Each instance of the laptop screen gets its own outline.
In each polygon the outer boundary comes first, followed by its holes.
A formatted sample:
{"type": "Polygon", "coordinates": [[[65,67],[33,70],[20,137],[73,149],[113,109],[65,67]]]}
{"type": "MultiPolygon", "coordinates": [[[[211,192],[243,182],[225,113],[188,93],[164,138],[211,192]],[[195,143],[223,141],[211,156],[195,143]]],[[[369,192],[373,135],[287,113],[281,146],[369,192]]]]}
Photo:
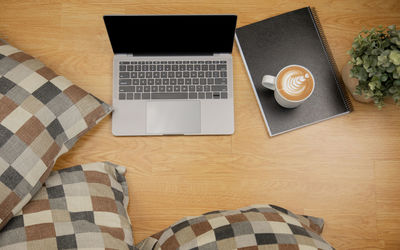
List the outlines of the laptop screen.
{"type": "Polygon", "coordinates": [[[231,53],[232,49],[237,17],[236,15],[137,15],[115,15],[105,15],[104,20],[114,53],[124,53],[138,55],[182,55],[189,54],[193,55],[198,54],[227,53],[231,53]]]}

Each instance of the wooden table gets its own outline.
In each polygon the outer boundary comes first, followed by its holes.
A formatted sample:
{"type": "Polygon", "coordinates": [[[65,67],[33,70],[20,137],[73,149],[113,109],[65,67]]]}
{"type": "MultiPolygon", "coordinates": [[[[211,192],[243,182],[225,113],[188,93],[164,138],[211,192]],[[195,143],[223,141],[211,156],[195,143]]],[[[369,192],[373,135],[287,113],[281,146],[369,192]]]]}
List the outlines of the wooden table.
{"type": "MultiPolygon", "coordinates": [[[[111,120],[109,116],[80,140],[72,150],[57,161],[56,169],[83,163],[107,160],[126,166],[131,198],[129,209],[136,243],[184,216],[197,215],[211,210],[224,209],[233,209],[253,204],[269,203],[279,205],[298,213],[323,217],[326,221],[323,236],[338,249],[400,249],[400,108],[390,104],[380,111],[374,106],[355,102],[353,113],[307,127],[272,138],[268,135],[246,72],[236,45],[233,50],[234,68],[235,132],[232,136],[116,137],[111,135],[111,120]]],[[[106,1],[102,0],[86,2],[74,1],[14,1],[0,0],[0,36],[15,46],[37,57],[51,68],[108,103],[112,103],[112,51],[102,19],[103,14],[168,14],[233,13],[238,15],[238,27],[260,20],[309,5],[316,8],[327,38],[340,69],[349,60],[346,52],[350,47],[353,39],[363,27],[396,24],[400,27],[400,4],[398,0],[375,1],[371,0],[359,1],[278,1],[248,0],[244,1],[210,0],[106,1]]]]}

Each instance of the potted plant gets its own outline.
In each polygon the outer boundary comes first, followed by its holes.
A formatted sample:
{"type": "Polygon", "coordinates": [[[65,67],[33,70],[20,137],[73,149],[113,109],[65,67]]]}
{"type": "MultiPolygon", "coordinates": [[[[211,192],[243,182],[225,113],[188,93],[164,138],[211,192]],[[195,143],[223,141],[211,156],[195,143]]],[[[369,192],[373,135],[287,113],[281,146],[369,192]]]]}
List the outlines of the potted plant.
{"type": "Polygon", "coordinates": [[[385,28],[380,27],[361,31],[357,37],[355,37],[352,47],[348,52],[350,56],[350,62],[343,68],[342,73],[343,80],[346,86],[350,91],[355,99],[362,102],[373,102],[380,108],[382,108],[385,100],[389,98],[393,99],[395,103],[400,104],[400,30],[396,30],[395,24],[385,28]]]}

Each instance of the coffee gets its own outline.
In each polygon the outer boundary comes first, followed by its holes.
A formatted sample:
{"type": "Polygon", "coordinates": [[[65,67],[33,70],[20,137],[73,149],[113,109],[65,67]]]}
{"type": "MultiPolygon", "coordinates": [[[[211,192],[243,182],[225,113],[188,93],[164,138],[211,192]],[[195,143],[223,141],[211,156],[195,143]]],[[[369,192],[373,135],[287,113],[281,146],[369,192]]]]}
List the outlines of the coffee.
{"type": "Polygon", "coordinates": [[[294,65],[287,67],[282,70],[277,77],[276,82],[276,88],[282,96],[291,101],[300,101],[308,97],[312,93],[314,86],[314,80],[311,73],[306,69],[300,66],[294,65]]]}

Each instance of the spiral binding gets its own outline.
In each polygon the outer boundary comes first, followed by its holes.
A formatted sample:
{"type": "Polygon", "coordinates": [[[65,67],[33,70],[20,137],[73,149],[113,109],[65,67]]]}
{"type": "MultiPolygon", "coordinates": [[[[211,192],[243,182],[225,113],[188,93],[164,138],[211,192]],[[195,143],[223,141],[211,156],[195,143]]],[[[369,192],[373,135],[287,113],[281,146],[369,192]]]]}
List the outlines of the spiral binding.
{"type": "Polygon", "coordinates": [[[317,28],[317,32],[319,33],[321,40],[323,44],[329,61],[333,69],[335,74],[335,78],[339,88],[341,94],[344,100],[346,107],[350,112],[353,111],[353,106],[347,92],[336,63],[333,57],[331,50],[324,33],[315,8],[314,7],[308,8],[309,9],[311,16],[317,28]]]}

